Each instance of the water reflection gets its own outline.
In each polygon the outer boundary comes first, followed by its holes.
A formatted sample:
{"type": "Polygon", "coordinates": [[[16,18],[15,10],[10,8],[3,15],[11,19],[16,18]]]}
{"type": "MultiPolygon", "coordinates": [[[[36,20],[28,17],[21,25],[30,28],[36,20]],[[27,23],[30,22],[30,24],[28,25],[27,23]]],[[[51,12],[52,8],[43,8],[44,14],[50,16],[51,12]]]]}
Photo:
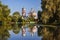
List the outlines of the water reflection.
{"type": "Polygon", "coordinates": [[[22,36],[26,36],[26,30],[24,26],[22,26],[22,36]]]}
{"type": "Polygon", "coordinates": [[[10,39],[10,34],[9,33],[7,28],[6,30],[6,27],[9,28],[6,26],[7,27],[1,26],[0,27],[0,40],[8,40],[9,37],[10,39]]]}
{"type": "Polygon", "coordinates": [[[18,34],[20,30],[20,26],[19,28],[18,25],[16,25],[12,27],[13,32],[16,34],[18,34]]]}
{"type": "Polygon", "coordinates": [[[58,40],[57,39],[59,40],[60,38],[60,27],[51,27],[45,26],[47,27],[38,26],[35,24],[20,24],[22,25],[18,24],[11,24],[13,25],[9,24],[7,25],[3,25],[1,26],[0,24],[0,40],[56,40],[54,39],[58,40]]]}
{"type": "Polygon", "coordinates": [[[26,39],[27,40],[31,39],[29,40],[38,40],[36,39],[40,40],[40,37],[38,37],[37,32],[37,26],[36,25],[28,24],[24,25],[12,24],[14,25],[8,24],[10,25],[4,25],[0,26],[0,40],[25,40],[26,39]],[[32,38],[32,36],[33,36],[33,37],[32,38]],[[18,38],[19,39],[17,39],[17,38],[18,38]]]}
{"type": "Polygon", "coordinates": [[[28,31],[30,32],[31,36],[35,35],[33,34],[37,32],[37,26],[34,26],[30,28],[29,29],[28,31]]]}

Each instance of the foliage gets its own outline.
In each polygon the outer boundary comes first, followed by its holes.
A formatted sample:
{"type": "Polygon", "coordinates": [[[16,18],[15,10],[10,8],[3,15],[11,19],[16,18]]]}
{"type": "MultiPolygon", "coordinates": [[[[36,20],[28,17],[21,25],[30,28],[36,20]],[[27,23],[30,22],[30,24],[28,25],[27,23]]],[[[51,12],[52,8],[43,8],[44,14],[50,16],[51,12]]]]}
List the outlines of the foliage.
{"type": "MultiPolygon", "coordinates": [[[[41,19],[43,24],[53,24],[51,25],[55,24],[55,25],[60,24],[60,0],[41,0],[41,6],[42,10],[41,19]]],[[[59,36],[60,38],[60,33],[59,32],[60,28],[56,26],[56,27],[53,28],[53,25],[52,27],[48,27],[47,29],[47,27],[43,27],[42,32],[43,36],[43,40],[59,40],[60,39],[59,36]],[[58,30],[58,28],[59,28],[59,29],[58,30]],[[48,37],[48,35],[49,35],[49,36],[48,37]],[[57,35],[58,35],[58,36],[57,37],[57,35]]],[[[59,26],[60,26],[60,25],[59,25],[59,26]]]]}
{"type": "Polygon", "coordinates": [[[42,11],[39,10],[38,13],[38,23],[42,23],[41,17],[42,11]]]}
{"type": "Polygon", "coordinates": [[[53,1],[55,0],[41,0],[42,2],[41,1],[42,6],[41,4],[42,11],[41,18],[43,23],[46,24],[59,24],[60,23],[59,19],[60,21],[60,14],[59,16],[60,12],[60,3],[59,5],[60,1],[58,0],[53,1]]]}
{"type": "Polygon", "coordinates": [[[9,17],[8,17],[10,13],[10,10],[7,5],[3,5],[0,1],[0,21],[4,22],[3,23],[3,25],[7,24],[8,20],[9,17]]]}
{"type": "Polygon", "coordinates": [[[16,11],[16,12],[13,13],[13,19],[16,21],[18,21],[19,16],[20,18],[20,13],[16,11]]]}

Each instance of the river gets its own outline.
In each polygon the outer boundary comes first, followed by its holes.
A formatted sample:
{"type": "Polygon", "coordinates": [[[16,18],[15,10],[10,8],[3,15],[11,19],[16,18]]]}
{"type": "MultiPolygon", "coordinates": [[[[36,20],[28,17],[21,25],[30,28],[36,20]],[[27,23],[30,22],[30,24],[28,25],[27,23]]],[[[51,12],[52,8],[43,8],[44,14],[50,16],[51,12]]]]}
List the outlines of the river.
{"type": "Polygon", "coordinates": [[[29,25],[26,24],[26,25],[18,26],[18,25],[14,25],[14,26],[7,26],[5,27],[4,26],[0,28],[0,31],[1,31],[0,33],[1,36],[0,36],[0,40],[42,40],[42,36],[38,36],[38,28],[36,27],[36,25],[29,24],[29,25]],[[2,35],[1,32],[3,33],[2,35]],[[5,28],[3,29],[3,28],[5,28]],[[4,30],[2,31],[2,30],[4,30]],[[34,27],[35,27],[35,28],[34,27]],[[36,29],[35,29],[36,28],[36,29]]]}

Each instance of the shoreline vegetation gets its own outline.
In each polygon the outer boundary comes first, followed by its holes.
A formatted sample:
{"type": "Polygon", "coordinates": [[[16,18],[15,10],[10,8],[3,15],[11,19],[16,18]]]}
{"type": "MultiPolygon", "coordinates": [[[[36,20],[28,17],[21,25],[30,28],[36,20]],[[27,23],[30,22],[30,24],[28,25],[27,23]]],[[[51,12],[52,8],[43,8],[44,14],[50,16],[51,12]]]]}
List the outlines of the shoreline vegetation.
{"type": "Polygon", "coordinates": [[[39,19],[38,23],[40,24],[44,24],[46,25],[42,27],[42,26],[39,27],[39,31],[40,33],[38,34],[42,34],[43,38],[42,40],[60,40],[60,0],[41,0],[41,5],[42,11],[39,10],[38,13],[38,19],[39,19]],[[55,25],[55,27],[52,26],[50,28],[49,25],[55,25]],[[48,26],[46,26],[47,23],[48,26]],[[41,33],[40,31],[41,29],[41,33]]]}
{"type": "MultiPolygon", "coordinates": [[[[42,11],[38,11],[38,19],[36,20],[35,21],[34,16],[29,17],[25,18],[24,17],[20,15],[20,13],[16,11],[17,12],[14,12],[11,16],[10,13],[10,8],[9,10],[8,5],[5,5],[0,2],[0,23],[2,23],[2,25],[6,25],[7,24],[8,26],[8,23],[14,22],[14,24],[18,24],[20,22],[23,24],[30,23],[36,23],[40,25],[41,24],[46,24],[43,26],[39,26],[39,30],[38,28],[39,32],[38,30],[39,36],[40,34],[44,37],[43,38],[42,40],[60,40],[60,0],[54,0],[56,1],[52,0],[54,1],[50,0],[41,0],[41,3],[42,11]],[[54,25],[57,27],[52,27],[54,26],[49,27],[50,23],[52,25],[54,25]],[[47,27],[47,25],[48,25],[48,26],[47,27]]],[[[34,24],[32,24],[32,25],[33,25],[34,24]]]]}
{"type": "Polygon", "coordinates": [[[14,23],[26,23],[24,24],[29,23],[36,23],[35,19],[36,20],[35,18],[34,20],[34,16],[31,15],[30,17],[26,16],[19,15],[21,14],[17,11],[15,12],[11,15],[10,14],[11,11],[8,7],[8,5],[1,4],[3,3],[0,1],[0,24],[4,24],[3,25],[11,23],[13,24],[14,23]]]}
{"type": "MultiPolygon", "coordinates": [[[[38,23],[38,24],[46,24],[46,25],[60,25],[60,21],[59,21],[59,15],[53,13],[51,14],[51,13],[46,13],[49,12],[49,8],[46,8],[46,9],[48,9],[48,11],[46,12],[46,10],[43,11],[43,10],[42,11],[38,11],[37,16],[39,17],[37,19],[34,19],[34,16],[31,15],[30,17],[26,16],[24,17],[24,16],[20,15],[20,13],[17,11],[12,14],[11,16],[10,13],[11,12],[10,9],[8,8],[8,5],[5,5],[1,3],[1,1],[0,1],[0,25],[2,23],[2,24],[10,23],[10,22],[20,22],[20,23],[38,23]],[[49,15],[50,14],[50,15],[49,15]]],[[[41,2],[42,3],[42,7],[43,7],[43,3],[44,1],[41,2]]],[[[44,5],[47,6],[47,5],[44,5]]],[[[43,9],[43,8],[42,8],[43,9]]],[[[45,8],[44,8],[45,9],[45,8]]]]}

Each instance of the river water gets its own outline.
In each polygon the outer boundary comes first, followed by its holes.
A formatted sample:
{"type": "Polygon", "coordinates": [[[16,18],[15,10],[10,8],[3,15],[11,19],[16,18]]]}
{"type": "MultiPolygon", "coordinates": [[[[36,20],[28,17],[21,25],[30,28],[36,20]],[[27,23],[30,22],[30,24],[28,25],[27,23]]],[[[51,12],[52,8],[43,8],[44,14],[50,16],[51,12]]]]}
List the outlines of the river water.
{"type": "Polygon", "coordinates": [[[14,26],[6,26],[5,27],[4,26],[0,28],[0,30],[1,32],[0,33],[1,36],[0,36],[0,40],[42,40],[42,36],[38,36],[38,29],[36,25],[32,25],[31,23],[30,25],[22,25],[22,26],[14,25],[14,26]],[[34,27],[36,27],[34,28],[34,27]],[[3,29],[4,28],[4,29],[3,29]],[[2,33],[2,34],[1,34],[2,33]]]}

